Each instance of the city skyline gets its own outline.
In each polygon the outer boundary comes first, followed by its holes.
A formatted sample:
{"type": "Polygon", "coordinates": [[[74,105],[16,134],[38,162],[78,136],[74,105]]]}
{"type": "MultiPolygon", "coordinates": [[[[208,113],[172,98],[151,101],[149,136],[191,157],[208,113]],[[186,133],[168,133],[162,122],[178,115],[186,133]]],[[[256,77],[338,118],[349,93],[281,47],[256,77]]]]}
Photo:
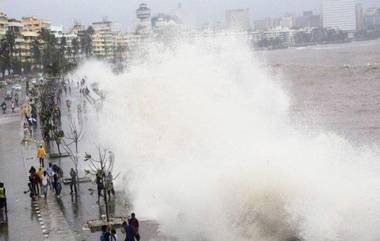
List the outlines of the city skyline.
{"type": "MultiPolygon", "coordinates": [[[[311,10],[317,13],[320,13],[320,0],[304,0],[282,1],[271,0],[267,1],[257,0],[252,1],[246,0],[240,0],[236,1],[228,0],[222,1],[212,0],[200,1],[202,0],[190,1],[167,0],[159,1],[148,1],[134,0],[126,2],[121,0],[114,0],[112,5],[105,0],[95,0],[91,1],[87,0],[80,1],[70,0],[61,1],[57,0],[40,0],[31,2],[27,0],[0,0],[0,11],[6,12],[11,17],[19,18],[23,16],[36,16],[40,18],[47,19],[51,21],[53,25],[62,25],[68,28],[73,25],[74,21],[86,24],[103,19],[105,17],[113,21],[119,22],[130,30],[135,21],[135,11],[140,2],[146,2],[151,9],[153,14],[163,12],[171,14],[175,12],[179,3],[181,3],[183,12],[186,12],[188,22],[197,25],[209,22],[224,21],[225,10],[239,8],[250,8],[251,21],[267,17],[277,17],[282,16],[286,13],[290,13],[299,14],[306,10],[311,10]]],[[[374,6],[380,6],[380,2],[375,0],[363,0],[362,2],[365,7],[374,6]]]]}

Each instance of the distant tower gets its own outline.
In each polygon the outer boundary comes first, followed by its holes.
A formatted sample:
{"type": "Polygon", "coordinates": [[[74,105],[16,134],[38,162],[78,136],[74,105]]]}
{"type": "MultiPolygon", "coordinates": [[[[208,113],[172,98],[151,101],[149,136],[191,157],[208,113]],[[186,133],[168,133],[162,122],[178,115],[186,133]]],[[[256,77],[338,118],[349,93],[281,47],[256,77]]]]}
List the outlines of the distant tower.
{"type": "Polygon", "coordinates": [[[140,7],[136,10],[136,16],[140,21],[144,21],[145,20],[150,19],[151,15],[151,10],[148,8],[146,3],[142,3],[138,6],[140,7]]]}
{"type": "Polygon", "coordinates": [[[140,34],[145,33],[149,33],[151,30],[151,10],[148,8],[146,3],[141,3],[136,11],[136,17],[138,20],[138,22],[136,28],[136,32],[140,34]]]}

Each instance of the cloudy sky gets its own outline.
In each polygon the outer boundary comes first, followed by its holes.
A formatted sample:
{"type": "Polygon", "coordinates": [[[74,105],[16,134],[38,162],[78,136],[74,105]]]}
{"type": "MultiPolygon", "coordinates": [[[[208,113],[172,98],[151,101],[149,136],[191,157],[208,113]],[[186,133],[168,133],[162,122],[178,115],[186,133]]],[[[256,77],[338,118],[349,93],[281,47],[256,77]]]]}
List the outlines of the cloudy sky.
{"type": "MultiPolygon", "coordinates": [[[[249,8],[253,19],[257,19],[269,16],[273,17],[280,16],[287,12],[292,13],[300,13],[304,10],[312,10],[319,13],[321,0],[0,0],[0,11],[7,13],[10,17],[35,16],[51,20],[54,25],[64,25],[67,27],[71,26],[75,20],[85,24],[100,20],[105,16],[110,20],[119,22],[126,26],[131,26],[135,18],[135,10],[142,1],[146,2],[152,10],[153,14],[158,12],[173,13],[177,7],[179,2],[181,2],[183,10],[194,19],[196,23],[223,21],[225,9],[236,8],[249,8]]],[[[362,0],[363,6],[380,6],[380,0],[362,0]]]]}

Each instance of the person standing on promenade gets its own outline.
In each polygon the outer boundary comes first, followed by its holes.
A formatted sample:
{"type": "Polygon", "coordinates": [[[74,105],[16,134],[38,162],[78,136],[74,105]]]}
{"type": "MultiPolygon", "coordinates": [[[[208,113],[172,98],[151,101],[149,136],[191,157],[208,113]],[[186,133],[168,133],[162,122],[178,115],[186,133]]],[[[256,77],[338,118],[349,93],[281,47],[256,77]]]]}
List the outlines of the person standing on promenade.
{"type": "Polygon", "coordinates": [[[47,173],[48,172],[44,171],[43,176],[41,178],[42,188],[45,200],[47,199],[48,186],[49,186],[48,178],[47,173]]]}
{"type": "Polygon", "coordinates": [[[52,163],[49,163],[49,165],[46,171],[47,173],[48,178],[49,182],[49,184],[51,187],[52,189],[53,187],[53,183],[54,179],[53,181],[54,171],[52,165],[52,163]]]}
{"type": "Polygon", "coordinates": [[[126,235],[125,237],[125,241],[135,241],[135,235],[133,229],[131,225],[124,221],[122,225],[124,229],[126,235]]]}
{"type": "Polygon", "coordinates": [[[41,143],[37,151],[37,158],[39,158],[40,166],[43,167],[44,167],[44,160],[46,156],[46,152],[45,149],[41,143]]]}
{"type": "Polygon", "coordinates": [[[75,171],[72,167],[71,169],[70,174],[71,179],[70,186],[71,193],[70,191],[71,195],[73,192],[73,188],[74,186],[74,191],[76,195],[77,193],[77,176],[75,171]]]}
{"type": "Polygon", "coordinates": [[[62,189],[62,186],[60,182],[59,177],[57,174],[58,173],[55,173],[53,179],[54,177],[54,181],[53,184],[57,197],[60,198],[60,194],[62,189]]]}
{"type": "Polygon", "coordinates": [[[135,218],[135,213],[131,213],[131,218],[128,220],[129,224],[131,227],[133,231],[135,237],[137,241],[141,240],[140,239],[139,230],[139,223],[136,217],[135,218]]]}
{"type": "Polygon", "coordinates": [[[44,175],[44,168],[40,167],[39,167],[37,172],[36,172],[38,184],[37,185],[39,186],[39,190],[41,190],[40,193],[42,197],[43,193],[42,178],[44,175]]]}
{"type": "Polygon", "coordinates": [[[32,166],[29,171],[30,174],[29,179],[30,182],[32,186],[34,196],[39,196],[39,178],[36,172],[36,169],[32,166]]]}

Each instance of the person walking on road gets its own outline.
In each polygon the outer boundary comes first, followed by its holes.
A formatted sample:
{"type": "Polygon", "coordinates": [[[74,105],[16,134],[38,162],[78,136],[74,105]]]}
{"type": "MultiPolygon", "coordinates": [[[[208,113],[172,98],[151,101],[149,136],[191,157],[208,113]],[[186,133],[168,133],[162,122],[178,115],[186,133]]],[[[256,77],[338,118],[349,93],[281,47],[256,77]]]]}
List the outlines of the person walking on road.
{"type": "Polygon", "coordinates": [[[49,183],[48,180],[47,172],[45,170],[44,173],[42,177],[41,178],[42,188],[45,200],[47,199],[47,195],[49,183]]]}
{"type": "Polygon", "coordinates": [[[7,221],[7,203],[6,194],[6,190],[4,186],[4,183],[0,182],[0,224],[2,223],[6,223],[7,221]]]}
{"type": "Polygon", "coordinates": [[[122,225],[124,229],[126,235],[125,240],[126,241],[135,241],[135,237],[133,229],[131,225],[124,221],[122,225]]]}
{"type": "Polygon", "coordinates": [[[39,186],[39,190],[41,190],[40,193],[42,197],[43,193],[42,178],[44,175],[44,168],[40,167],[39,167],[37,172],[36,173],[38,183],[37,185],[39,186]]]}
{"type": "Polygon", "coordinates": [[[137,241],[141,240],[140,239],[139,230],[139,223],[135,215],[135,213],[131,213],[131,218],[129,220],[129,224],[132,228],[134,235],[137,241]]]}
{"type": "Polygon", "coordinates": [[[60,182],[59,177],[56,172],[54,175],[54,180],[53,184],[56,194],[59,199],[61,191],[62,190],[62,186],[60,182]]]}
{"type": "Polygon", "coordinates": [[[49,165],[46,171],[47,173],[49,184],[51,187],[52,189],[53,187],[53,183],[54,179],[53,181],[54,171],[52,165],[52,163],[49,163],[49,165]]]}
{"type": "Polygon", "coordinates": [[[70,191],[71,195],[73,192],[73,188],[74,186],[74,191],[76,195],[77,193],[77,176],[75,171],[72,167],[71,169],[70,174],[71,179],[70,186],[71,193],[70,191]]]}
{"type": "Polygon", "coordinates": [[[32,166],[29,171],[30,174],[29,179],[30,182],[32,186],[34,196],[39,196],[39,182],[40,180],[36,172],[36,169],[32,166]]]}
{"type": "Polygon", "coordinates": [[[40,166],[43,167],[44,167],[44,160],[46,156],[46,152],[45,149],[42,144],[41,144],[38,149],[37,152],[37,158],[39,158],[40,166]]]}

